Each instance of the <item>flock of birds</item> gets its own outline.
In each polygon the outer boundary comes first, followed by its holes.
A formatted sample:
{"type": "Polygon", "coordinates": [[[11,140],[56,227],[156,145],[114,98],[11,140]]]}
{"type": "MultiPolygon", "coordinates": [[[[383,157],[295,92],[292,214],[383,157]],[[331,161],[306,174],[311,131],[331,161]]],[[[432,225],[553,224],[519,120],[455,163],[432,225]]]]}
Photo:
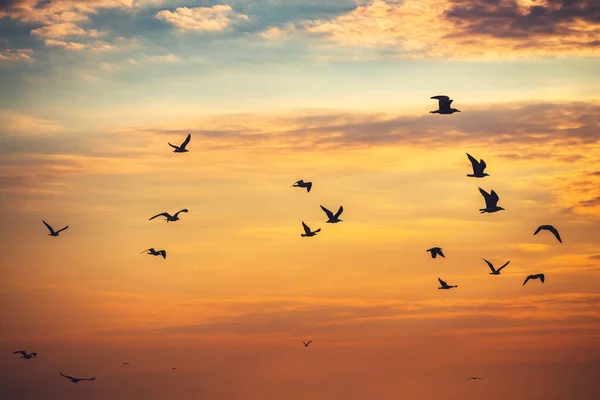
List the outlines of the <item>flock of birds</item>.
{"type": "MultiPolygon", "coordinates": [[[[485,201],[485,208],[479,209],[480,213],[494,213],[505,209],[498,206],[499,197],[493,189],[489,194],[481,188],[478,188],[485,201]]],[[[430,111],[430,113],[449,115],[461,111],[451,107],[452,100],[447,96],[439,95],[430,98],[438,100],[438,110],[430,111]]],[[[490,175],[484,172],[487,166],[483,159],[477,161],[474,157],[467,153],[468,158],[472,164],[473,174],[467,174],[467,177],[478,178],[483,178],[490,175]]],[[[344,221],[339,218],[344,210],[341,205],[335,214],[321,204],[321,208],[328,218],[326,223],[336,224],[344,221]]],[[[182,209],[172,215],[167,212],[163,212],[155,215],[149,219],[150,221],[161,216],[168,222],[180,221],[179,214],[188,212],[188,209],[182,209]]],[[[550,231],[561,244],[562,240],[557,229],[551,225],[541,225],[534,231],[535,236],[543,230],[550,231]]],[[[173,149],[173,153],[184,153],[190,151],[186,148],[192,138],[189,133],[183,143],[178,146],[168,143],[173,149]]],[[[321,229],[313,230],[302,220],[303,232],[300,237],[315,237],[321,229]]],[[[497,269],[488,260],[483,259],[490,269],[490,275],[500,275],[501,271],[509,264],[510,260],[497,269]]],[[[167,255],[166,250],[157,250],[150,248],[139,253],[157,256],[162,256],[165,260],[167,255]]],[[[290,187],[304,188],[309,194],[313,186],[312,182],[307,182],[299,180],[290,187]]],[[[445,258],[442,247],[433,247],[427,250],[434,259],[438,256],[445,258]]],[[[66,230],[69,226],[55,231],[48,223],[41,220],[50,232],[49,236],[57,237],[61,232],[66,230]]],[[[530,280],[539,279],[543,284],[546,276],[541,273],[526,276],[523,286],[530,280]]],[[[13,354],[21,354],[21,359],[32,359],[37,357],[37,353],[28,353],[23,350],[13,352],[13,354]]],[[[91,381],[97,378],[76,378],[59,372],[59,374],[74,383],[87,380],[91,381]]],[[[437,289],[446,290],[459,287],[457,285],[448,285],[445,281],[438,277],[440,285],[437,289]]],[[[304,346],[308,347],[312,340],[306,342],[302,341],[304,346]]],[[[471,377],[466,380],[480,380],[480,377],[471,377]]],[[[122,366],[130,366],[127,361],[122,366]]]]}

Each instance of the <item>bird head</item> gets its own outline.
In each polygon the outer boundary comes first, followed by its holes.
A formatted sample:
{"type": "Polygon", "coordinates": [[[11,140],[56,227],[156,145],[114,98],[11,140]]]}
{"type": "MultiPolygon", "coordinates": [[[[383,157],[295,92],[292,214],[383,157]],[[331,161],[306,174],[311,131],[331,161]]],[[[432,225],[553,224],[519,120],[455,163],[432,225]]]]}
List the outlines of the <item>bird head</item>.
{"type": "Polygon", "coordinates": [[[500,210],[506,210],[504,208],[500,207],[497,208],[500,210]]]}
{"type": "Polygon", "coordinates": [[[491,176],[487,173],[483,173],[483,176],[491,176]]]}
{"type": "Polygon", "coordinates": [[[461,111],[457,109],[451,108],[451,110],[453,113],[456,112],[461,112],[461,111]]]}

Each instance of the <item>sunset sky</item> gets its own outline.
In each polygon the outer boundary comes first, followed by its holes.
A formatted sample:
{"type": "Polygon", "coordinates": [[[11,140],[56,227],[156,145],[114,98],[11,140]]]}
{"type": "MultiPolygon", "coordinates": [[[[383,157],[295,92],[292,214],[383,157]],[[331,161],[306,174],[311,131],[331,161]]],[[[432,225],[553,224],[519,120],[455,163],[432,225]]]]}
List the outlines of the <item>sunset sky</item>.
{"type": "Polygon", "coordinates": [[[595,0],[205,0],[0,0],[0,398],[36,400],[400,400],[591,400],[600,398],[600,108],[600,5],[595,0]],[[497,191],[504,212],[479,214],[485,203],[477,188],[497,191]],[[429,114],[438,107],[434,95],[449,95],[460,112],[450,115],[429,114]],[[486,161],[489,178],[474,179],[467,152],[486,161]],[[149,219],[151,215],[189,208],[175,223],[149,219]],[[343,204],[342,223],[328,224],[319,204],[334,211],[343,204]],[[553,224],[563,237],[562,245],[548,232],[532,235],[541,224],[553,224]],[[180,144],[190,132],[189,153],[175,154],[167,143],[180,144]],[[499,266],[511,260],[500,276],[492,276],[482,257],[499,266]],[[167,250],[167,260],[139,253],[149,247],[167,250]],[[302,239],[302,221],[321,232],[315,237],[302,239]],[[97,379],[73,385],[57,373],[97,379]],[[547,281],[522,284],[527,274],[545,273],[547,281]],[[311,192],[289,186],[299,179],[314,182],[311,192]],[[42,219],[57,229],[70,226],[57,237],[50,237],[42,219]],[[432,259],[426,249],[442,247],[447,258],[432,259]],[[21,360],[15,350],[39,353],[34,360],[21,360]],[[438,277],[459,288],[438,291],[438,277]],[[314,340],[307,349],[300,341],[314,340]]]}

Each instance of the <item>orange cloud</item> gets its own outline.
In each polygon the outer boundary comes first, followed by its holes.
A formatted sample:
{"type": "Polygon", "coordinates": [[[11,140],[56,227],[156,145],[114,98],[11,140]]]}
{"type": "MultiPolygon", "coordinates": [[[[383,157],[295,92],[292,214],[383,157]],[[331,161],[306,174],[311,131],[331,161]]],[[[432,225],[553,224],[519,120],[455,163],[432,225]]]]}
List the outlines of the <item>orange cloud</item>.
{"type": "Polygon", "coordinates": [[[21,60],[28,61],[32,61],[35,59],[31,56],[34,52],[30,49],[0,49],[0,61],[16,61],[21,60]]]}
{"type": "Polygon", "coordinates": [[[155,18],[166,22],[178,28],[182,31],[224,31],[233,25],[238,20],[249,20],[248,16],[235,13],[233,9],[227,5],[215,5],[211,7],[198,7],[194,8],[182,7],[178,7],[175,11],[163,10],[157,13],[155,18]]]}

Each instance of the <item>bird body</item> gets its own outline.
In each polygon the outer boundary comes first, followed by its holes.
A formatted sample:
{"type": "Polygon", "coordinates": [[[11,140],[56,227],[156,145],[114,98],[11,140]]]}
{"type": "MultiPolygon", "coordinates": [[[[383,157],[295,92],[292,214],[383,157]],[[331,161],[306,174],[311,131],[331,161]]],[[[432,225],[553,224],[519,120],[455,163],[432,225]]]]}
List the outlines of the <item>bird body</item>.
{"type": "Polygon", "coordinates": [[[545,280],[545,276],[543,273],[539,273],[541,274],[530,275],[526,278],[522,286],[523,286],[531,279],[540,279],[540,280],[543,284],[545,280]]]}
{"type": "Polygon", "coordinates": [[[496,270],[493,265],[492,263],[485,259],[483,259],[487,264],[491,270],[492,272],[489,273],[492,275],[500,275],[500,271],[507,266],[510,262],[510,260],[496,270]]]}
{"type": "Polygon", "coordinates": [[[554,226],[550,225],[542,225],[538,227],[534,234],[535,235],[536,235],[542,230],[546,230],[552,233],[561,244],[562,242],[560,235],[558,231],[554,226]]]}
{"type": "Polygon", "coordinates": [[[76,378],[62,374],[62,372],[59,372],[60,375],[70,380],[71,380],[72,383],[78,383],[79,381],[90,380],[94,380],[97,378],[76,378]]]}
{"type": "Polygon", "coordinates": [[[160,216],[164,216],[166,221],[168,222],[171,221],[176,221],[180,220],[178,216],[179,214],[183,212],[187,213],[188,211],[187,209],[183,209],[179,211],[172,216],[169,213],[165,212],[158,214],[150,218],[149,220],[152,220],[160,216]]]}
{"type": "Polygon", "coordinates": [[[307,346],[313,341],[311,340],[307,342],[302,341],[305,347],[309,347],[307,346]]]}
{"type": "Polygon", "coordinates": [[[66,230],[69,226],[67,226],[57,231],[53,231],[55,230],[47,223],[43,220],[42,221],[48,229],[50,231],[49,235],[55,237],[60,235],[58,234],[62,231],[66,230]]]}
{"type": "Polygon", "coordinates": [[[150,248],[146,250],[145,250],[139,254],[142,254],[146,252],[151,255],[156,256],[162,256],[164,260],[165,258],[166,260],[166,251],[164,250],[160,250],[156,251],[154,248],[150,248]]]}
{"type": "Polygon", "coordinates": [[[338,217],[342,214],[343,210],[343,206],[340,206],[340,207],[335,215],[329,210],[321,205],[321,209],[325,212],[328,217],[328,221],[325,222],[328,223],[335,223],[342,222],[342,220],[338,217]]]}
{"type": "Polygon", "coordinates": [[[29,354],[25,351],[21,351],[23,350],[19,351],[16,351],[12,353],[15,354],[21,354],[21,358],[24,359],[31,359],[35,357],[37,357],[37,353],[34,352],[29,354]]]}
{"type": "Polygon", "coordinates": [[[191,138],[191,134],[188,134],[188,135],[184,141],[180,146],[172,145],[174,144],[168,143],[168,144],[175,149],[173,152],[178,153],[182,153],[190,151],[186,149],[187,144],[189,143],[191,138]]]}
{"type": "Polygon", "coordinates": [[[441,287],[438,287],[438,289],[447,290],[447,289],[456,288],[459,286],[457,285],[449,285],[444,281],[439,278],[438,277],[438,281],[440,282],[441,287]]]}
{"type": "Polygon", "coordinates": [[[123,366],[130,365],[128,362],[125,362],[124,361],[123,366]]]}
{"type": "Polygon", "coordinates": [[[436,258],[438,254],[439,255],[444,258],[445,258],[445,256],[442,251],[442,248],[436,247],[435,247],[427,250],[426,251],[431,253],[431,257],[434,258],[436,258]]]}
{"type": "Polygon", "coordinates": [[[312,187],[312,182],[305,182],[302,180],[300,180],[298,181],[291,186],[293,187],[307,188],[307,192],[311,192],[310,191],[312,187]]]}
{"type": "Polygon", "coordinates": [[[483,172],[487,166],[484,160],[482,158],[479,162],[473,157],[470,154],[466,153],[472,165],[473,170],[473,174],[467,174],[468,177],[482,178],[486,176],[489,176],[489,174],[483,172]]]}
{"type": "Polygon", "coordinates": [[[480,193],[483,195],[486,204],[485,208],[478,210],[482,213],[492,213],[505,209],[497,206],[499,199],[498,195],[493,189],[489,195],[484,189],[479,188],[480,193]]]}
{"type": "Polygon", "coordinates": [[[439,96],[434,96],[430,98],[433,99],[437,99],[438,101],[438,110],[432,111],[429,112],[431,113],[446,114],[452,114],[456,112],[460,112],[460,110],[452,108],[451,109],[451,104],[453,101],[448,96],[442,95],[437,95],[439,96]]]}
{"type": "Polygon", "coordinates": [[[302,236],[300,237],[311,237],[316,236],[317,233],[321,231],[321,229],[320,228],[314,231],[310,231],[312,230],[303,222],[302,221],[302,225],[304,229],[305,233],[300,235],[302,236]]]}
{"type": "Polygon", "coordinates": [[[467,378],[467,380],[480,380],[484,378],[476,377],[469,377],[471,378],[467,378]]]}

